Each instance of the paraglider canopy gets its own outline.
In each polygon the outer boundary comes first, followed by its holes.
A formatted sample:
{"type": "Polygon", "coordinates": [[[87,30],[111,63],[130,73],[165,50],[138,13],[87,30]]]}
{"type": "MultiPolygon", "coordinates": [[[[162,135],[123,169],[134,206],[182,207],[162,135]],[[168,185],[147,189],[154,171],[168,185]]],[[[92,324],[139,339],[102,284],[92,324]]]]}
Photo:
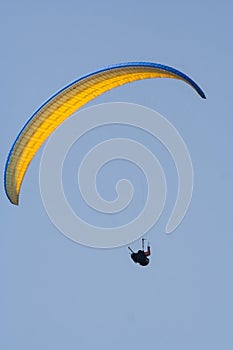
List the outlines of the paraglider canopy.
{"type": "Polygon", "coordinates": [[[18,205],[19,201],[19,195],[22,182],[27,169],[31,161],[38,150],[44,142],[56,128],[72,114],[87,103],[107,91],[124,84],[139,80],[153,78],[170,78],[182,80],[194,88],[201,97],[205,99],[205,94],[201,89],[193,80],[183,73],[173,68],[161,64],[145,62],[129,62],[106,67],[84,76],[71,83],[59,91],[42,105],[31,117],[25,125],[17,137],[11,149],[6,163],[4,179],[5,191],[11,203],[18,205]]]}

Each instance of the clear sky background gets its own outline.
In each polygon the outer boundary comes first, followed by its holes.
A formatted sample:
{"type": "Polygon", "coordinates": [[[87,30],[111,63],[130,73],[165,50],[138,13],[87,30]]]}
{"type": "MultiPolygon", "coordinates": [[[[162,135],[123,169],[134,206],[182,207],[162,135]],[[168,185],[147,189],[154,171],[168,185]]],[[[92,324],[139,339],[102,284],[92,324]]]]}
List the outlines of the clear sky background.
{"type": "MultiPolygon", "coordinates": [[[[1,117],[0,157],[1,181],[0,272],[1,280],[0,295],[1,349],[9,350],[70,349],[140,349],[144,347],[163,350],[229,349],[233,347],[232,323],[233,301],[232,263],[233,223],[232,209],[233,187],[232,95],[233,29],[232,20],[233,6],[231,1],[123,1],[15,1],[2,2],[0,10],[1,63],[1,117]],[[20,207],[15,207],[8,202],[3,189],[3,172],[7,155],[16,136],[30,115],[50,96],[66,84],[84,74],[104,66],[125,61],[150,61],[170,65],[190,75],[205,91],[208,100],[203,100],[188,86],[178,81],[156,79],[138,82],[111,91],[89,104],[117,101],[137,103],[154,109],[170,120],[184,139],[192,157],[195,178],[193,198],[189,211],[182,223],[172,235],[166,236],[164,232],[177,189],[177,176],[168,154],[157,144],[158,156],[168,177],[168,200],[164,212],[156,226],[148,233],[153,252],[150,265],[146,268],[141,268],[130,261],[127,248],[99,250],[78,245],[65,237],[52,225],[43,207],[39,190],[38,175],[42,148],[29,167],[22,187],[20,207]]],[[[132,246],[136,250],[141,242],[135,242],[132,246]]],[[[69,175],[69,163],[65,178],[69,175]]]]}

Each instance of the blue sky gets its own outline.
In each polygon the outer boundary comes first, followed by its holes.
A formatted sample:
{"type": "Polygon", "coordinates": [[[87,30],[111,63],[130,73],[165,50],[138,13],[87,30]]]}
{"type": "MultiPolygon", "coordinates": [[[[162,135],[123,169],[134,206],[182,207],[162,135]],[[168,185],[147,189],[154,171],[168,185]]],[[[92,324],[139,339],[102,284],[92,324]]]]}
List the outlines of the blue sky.
{"type": "MultiPolygon", "coordinates": [[[[2,102],[0,151],[1,187],[1,233],[0,237],[1,311],[1,348],[6,350],[23,349],[95,349],[141,348],[145,346],[162,350],[231,349],[233,344],[231,328],[233,307],[232,302],[233,287],[232,282],[232,198],[233,194],[232,131],[232,37],[232,2],[145,1],[138,3],[134,1],[45,1],[35,2],[23,1],[6,1],[1,5],[0,24],[2,70],[1,75],[2,102]],[[107,65],[125,61],[151,61],[170,65],[188,74],[202,87],[207,96],[207,100],[200,99],[191,88],[177,81],[153,80],[134,83],[109,92],[90,104],[118,101],[136,103],[152,108],[166,117],[178,130],[184,139],[191,155],[195,176],[193,199],[187,215],[182,223],[172,235],[166,236],[164,232],[177,184],[176,175],[169,156],[157,146],[168,180],[169,197],[162,217],[149,234],[153,253],[149,267],[142,269],[130,262],[127,248],[99,250],[81,246],[64,237],[51,223],[43,207],[40,195],[38,177],[42,148],[31,163],[22,186],[20,207],[14,207],[8,202],[3,189],[3,172],[8,152],[17,134],[30,115],[50,96],[66,84],[84,74],[107,65]]],[[[137,250],[139,241],[132,245],[137,250]]]]}

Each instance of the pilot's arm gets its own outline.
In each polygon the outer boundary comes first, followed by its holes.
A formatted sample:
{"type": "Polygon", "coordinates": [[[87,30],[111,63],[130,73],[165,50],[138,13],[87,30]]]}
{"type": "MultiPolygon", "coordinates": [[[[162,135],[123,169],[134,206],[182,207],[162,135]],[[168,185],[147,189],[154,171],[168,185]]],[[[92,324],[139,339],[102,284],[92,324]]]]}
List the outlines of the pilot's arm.
{"type": "Polygon", "coordinates": [[[147,249],[146,253],[145,251],[145,256],[150,256],[151,254],[150,246],[148,246],[147,249]]]}

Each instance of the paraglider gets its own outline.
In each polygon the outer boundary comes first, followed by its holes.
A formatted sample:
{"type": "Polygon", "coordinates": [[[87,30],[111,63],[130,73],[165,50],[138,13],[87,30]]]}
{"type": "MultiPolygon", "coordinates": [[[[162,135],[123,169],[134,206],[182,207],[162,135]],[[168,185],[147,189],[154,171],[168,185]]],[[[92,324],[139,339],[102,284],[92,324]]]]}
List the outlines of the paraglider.
{"type": "Polygon", "coordinates": [[[147,247],[147,251],[144,251],[144,243],[145,239],[143,237],[142,242],[142,250],[138,250],[138,252],[137,253],[133,252],[133,251],[129,246],[128,249],[129,249],[131,253],[131,257],[132,259],[135,263],[139,263],[142,266],[147,266],[149,264],[149,260],[148,256],[152,255],[151,254],[151,251],[149,241],[147,247]]]}
{"type": "Polygon", "coordinates": [[[77,110],[98,96],[116,87],[138,80],[153,78],[171,78],[181,80],[193,87],[202,98],[205,98],[205,94],[195,82],[183,73],[173,68],[161,64],[142,62],[133,62],[129,63],[124,63],[111,66],[101,69],[86,75],[76,80],[65,87],[55,94],[40,107],[36,111],[27,122],[17,137],[12,147],[8,156],[5,169],[4,180],[5,192],[11,203],[18,206],[19,200],[19,195],[22,182],[27,169],[34,156],[44,142],[58,126],[77,110]]]}

